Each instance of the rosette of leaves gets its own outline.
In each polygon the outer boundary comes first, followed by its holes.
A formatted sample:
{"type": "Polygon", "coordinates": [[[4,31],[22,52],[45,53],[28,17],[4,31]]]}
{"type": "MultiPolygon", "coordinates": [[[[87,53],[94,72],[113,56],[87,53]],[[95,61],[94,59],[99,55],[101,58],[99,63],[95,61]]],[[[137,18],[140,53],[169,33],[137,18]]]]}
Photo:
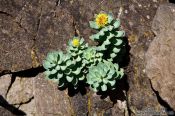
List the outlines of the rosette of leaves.
{"type": "Polygon", "coordinates": [[[59,51],[49,52],[46,58],[43,62],[43,66],[46,70],[45,72],[46,78],[51,80],[57,83],[59,88],[63,88],[68,86],[68,84],[71,84],[75,87],[73,88],[77,88],[79,80],[84,80],[85,78],[83,74],[81,72],[81,67],[78,67],[78,65],[76,65],[76,62],[71,60],[71,55],[67,53],[68,54],[65,54],[61,51],[59,51]]]}
{"type": "Polygon", "coordinates": [[[82,61],[82,57],[84,50],[88,48],[88,44],[86,43],[85,42],[83,38],[80,39],[79,37],[74,37],[73,39],[68,42],[68,45],[67,52],[70,53],[72,58],[78,62],[82,61]]]}
{"type": "Polygon", "coordinates": [[[95,66],[93,66],[89,69],[89,73],[87,75],[87,82],[90,86],[91,89],[95,92],[101,91],[105,91],[115,89],[115,85],[117,80],[122,78],[124,74],[124,70],[121,68],[119,68],[118,64],[113,64],[112,62],[103,60],[104,61],[99,63],[95,66]]]}
{"type": "Polygon", "coordinates": [[[95,48],[96,47],[90,47],[86,49],[83,54],[83,63],[87,68],[91,68],[89,67],[93,66],[102,61],[102,53],[97,52],[95,48]]]}
{"type": "Polygon", "coordinates": [[[122,31],[119,29],[120,25],[120,20],[118,19],[114,19],[113,15],[112,14],[108,14],[104,12],[102,12],[97,15],[95,15],[95,19],[94,21],[90,21],[90,27],[98,31],[97,33],[89,37],[94,41],[96,41],[100,44],[97,46],[97,50],[105,54],[104,58],[109,60],[112,61],[121,51],[124,45],[124,43],[122,39],[124,37],[125,33],[126,32],[122,31]]]}

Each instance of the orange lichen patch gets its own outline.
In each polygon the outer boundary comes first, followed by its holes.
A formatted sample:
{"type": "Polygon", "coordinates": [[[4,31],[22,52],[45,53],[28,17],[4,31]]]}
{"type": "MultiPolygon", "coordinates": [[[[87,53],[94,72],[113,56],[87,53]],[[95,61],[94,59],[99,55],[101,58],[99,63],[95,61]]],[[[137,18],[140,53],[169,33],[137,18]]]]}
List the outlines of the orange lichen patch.
{"type": "Polygon", "coordinates": [[[38,67],[39,66],[38,57],[37,57],[35,49],[32,49],[31,52],[32,65],[34,67],[38,67]]]}
{"type": "Polygon", "coordinates": [[[100,27],[104,27],[108,22],[108,15],[104,13],[99,13],[101,14],[98,14],[95,20],[95,21],[99,28],[100,27]]]}
{"type": "Polygon", "coordinates": [[[129,43],[133,43],[137,41],[138,39],[137,35],[133,34],[132,33],[129,37],[128,35],[128,39],[129,43]]]}
{"type": "Polygon", "coordinates": [[[154,36],[153,32],[149,31],[145,31],[147,32],[144,32],[144,37],[150,37],[154,36]]]}

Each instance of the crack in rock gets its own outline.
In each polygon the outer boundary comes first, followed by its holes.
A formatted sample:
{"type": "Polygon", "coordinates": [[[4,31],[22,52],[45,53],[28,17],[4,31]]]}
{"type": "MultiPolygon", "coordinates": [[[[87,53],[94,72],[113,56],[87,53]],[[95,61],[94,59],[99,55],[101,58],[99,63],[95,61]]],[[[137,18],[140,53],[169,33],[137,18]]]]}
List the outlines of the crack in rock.
{"type": "Polygon", "coordinates": [[[13,17],[14,16],[6,12],[2,11],[0,11],[0,14],[3,14],[7,16],[13,17]]]}
{"type": "Polygon", "coordinates": [[[16,104],[12,104],[15,105],[19,105],[19,107],[18,107],[19,109],[22,105],[30,103],[33,99],[34,101],[34,96],[32,96],[32,97],[27,100],[27,101],[16,104]]]}
{"type": "Polygon", "coordinates": [[[171,107],[165,100],[163,100],[159,94],[160,93],[153,88],[151,80],[149,79],[151,87],[153,91],[156,95],[157,99],[160,104],[160,105],[164,107],[167,114],[168,115],[175,115],[175,110],[172,108],[171,107]]]}

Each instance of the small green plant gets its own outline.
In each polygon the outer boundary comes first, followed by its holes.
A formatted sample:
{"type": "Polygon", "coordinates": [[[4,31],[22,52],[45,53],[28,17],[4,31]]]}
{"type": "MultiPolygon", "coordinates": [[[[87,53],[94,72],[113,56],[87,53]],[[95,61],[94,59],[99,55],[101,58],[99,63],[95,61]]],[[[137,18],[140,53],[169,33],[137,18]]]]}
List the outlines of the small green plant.
{"type": "Polygon", "coordinates": [[[112,14],[108,14],[104,12],[102,12],[95,16],[95,20],[94,21],[90,21],[90,27],[98,31],[97,33],[89,37],[91,39],[97,42],[99,44],[96,46],[88,46],[87,42],[86,44],[83,38],[75,37],[68,42],[66,53],[64,53],[61,51],[55,51],[48,53],[47,57],[46,58],[43,62],[43,66],[46,70],[45,72],[46,78],[51,80],[57,83],[59,88],[63,88],[67,87],[71,84],[76,90],[78,86],[80,81],[87,83],[94,92],[112,90],[110,89],[115,89],[115,85],[117,80],[122,78],[124,74],[124,70],[117,64],[119,62],[119,58],[114,61],[118,62],[113,64],[115,56],[120,56],[120,52],[124,49],[125,44],[122,37],[124,37],[124,31],[119,30],[120,22],[119,20],[115,20],[112,14]]]}
{"type": "Polygon", "coordinates": [[[87,75],[87,82],[90,86],[92,90],[96,92],[101,91],[106,91],[111,89],[115,89],[115,84],[117,80],[117,79],[121,79],[122,78],[124,74],[123,69],[120,69],[118,65],[119,64],[113,64],[112,62],[103,60],[104,61],[97,64],[97,65],[92,67],[89,69],[89,73],[87,75]]]}
{"type": "Polygon", "coordinates": [[[96,65],[97,63],[102,61],[102,54],[97,52],[95,48],[96,47],[90,47],[86,49],[83,54],[83,63],[87,68],[91,68],[89,67],[96,65]]]}
{"type": "Polygon", "coordinates": [[[113,60],[121,51],[121,49],[124,45],[122,38],[123,36],[124,38],[125,32],[120,30],[119,31],[120,21],[114,19],[112,14],[107,14],[103,12],[95,16],[95,19],[96,20],[88,22],[90,23],[90,27],[97,30],[99,32],[89,37],[94,41],[97,41],[99,43],[97,47],[97,51],[99,51],[104,54],[105,54],[104,59],[106,59],[110,61],[114,61],[113,60]]]}

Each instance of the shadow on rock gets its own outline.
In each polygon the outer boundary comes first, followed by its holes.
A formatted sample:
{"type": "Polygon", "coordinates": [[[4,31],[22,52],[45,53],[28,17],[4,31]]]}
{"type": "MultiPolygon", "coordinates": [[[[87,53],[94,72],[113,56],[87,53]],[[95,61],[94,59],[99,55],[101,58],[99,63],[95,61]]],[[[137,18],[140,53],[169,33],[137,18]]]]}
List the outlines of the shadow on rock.
{"type": "Polygon", "coordinates": [[[58,88],[59,90],[64,91],[66,89],[68,89],[68,95],[71,97],[75,96],[76,94],[80,92],[82,96],[83,94],[84,96],[87,92],[88,83],[87,85],[85,82],[79,82],[77,89],[74,89],[74,86],[70,84],[63,88],[58,88]]]}
{"type": "Polygon", "coordinates": [[[122,79],[117,81],[116,84],[116,86],[114,90],[112,90],[104,92],[101,91],[96,94],[101,95],[101,99],[104,99],[108,97],[108,95],[110,99],[113,103],[113,104],[117,103],[117,100],[125,101],[126,99],[126,95],[125,91],[126,93],[129,89],[129,86],[127,80],[127,76],[125,75],[122,79]]]}
{"type": "Polygon", "coordinates": [[[17,72],[12,72],[12,76],[13,75],[23,78],[29,78],[36,77],[39,73],[44,72],[44,69],[41,65],[41,67],[33,68],[21,71],[17,72]]]}
{"type": "Polygon", "coordinates": [[[0,95],[0,106],[4,107],[5,109],[16,115],[20,115],[21,116],[26,115],[26,113],[20,110],[12,105],[11,105],[3,98],[4,97],[0,95]]]}
{"type": "Polygon", "coordinates": [[[169,0],[170,3],[175,3],[175,0],[169,0]]]}

